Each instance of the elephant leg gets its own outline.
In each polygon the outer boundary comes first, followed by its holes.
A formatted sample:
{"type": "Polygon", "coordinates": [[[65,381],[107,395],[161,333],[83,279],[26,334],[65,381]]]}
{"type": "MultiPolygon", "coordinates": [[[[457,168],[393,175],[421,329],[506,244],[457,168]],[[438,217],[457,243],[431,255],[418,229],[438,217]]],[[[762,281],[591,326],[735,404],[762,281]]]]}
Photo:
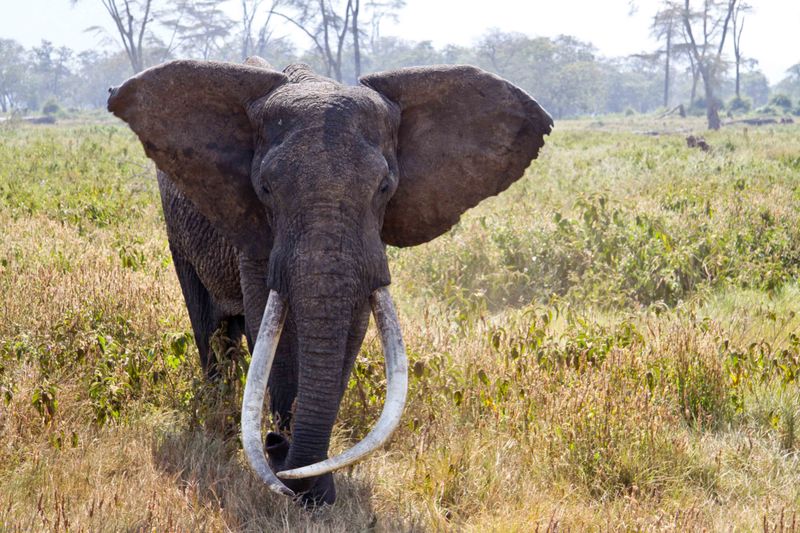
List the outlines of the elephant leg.
{"type": "MultiPolygon", "coordinates": [[[[270,408],[274,419],[280,432],[285,433],[289,431],[291,420],[291,412],[297,392],[297,372],[296,339],[293,320],[287,317],[276,351],[268,383],[270,399],[270,408]]],[[[249,351],[252,353],[255,343],[254,335],[246,334],[249,351]]]]}
{"type": "MultiPolygon", "coordinates": [[[[297,394],[298,374],[298,366],[296,329],[294,320],[290,312],[284,326],[275,355],[268,383],[270,399],[270,408],[278,430],[283,433],[288,433],[290,429],[293,405],[297,394]]],[[[269,292],[263,273],[267,271],[266,263],[249,260],[245,257],[240,257],[240,268],[244,301],[247,343],[252,354],[269,292]]]]}
{"type": "Polygon", "coordinates": [[[227,317],[227,338],[231,341],[231,345],[236,347],[241,346],[241,340],[244,335],[246,338],[246,330],[244,316],[242,315],[227,317]]]}
{"type": "Polygon", "coordinates": [[[228,348],[235,348],[237,353],[241,353],[241,347],[242,337],[246,335],[245,319],[243,315],[238,315],[234,316],[229,316],[222,321],[227,326],[225,332],[227,340],[223,353],[229,353],[228,348]]]}
{"type": "Polygon", "coordinates": [[[196,343],[199,352],[201,364],[207,379],[215,379],[218,374],[215,362],[215,356],[211,353],[210,340],[212,336],[220,327],[226,318],[228,322],[228,334],[233,342],[240,342],[243,320],[237,320],[233,317],[226,317],[214,302],[210,294],[199,278],[193,266],[179,254],[173,250],[173,261],[186,304],[196,343]]]}

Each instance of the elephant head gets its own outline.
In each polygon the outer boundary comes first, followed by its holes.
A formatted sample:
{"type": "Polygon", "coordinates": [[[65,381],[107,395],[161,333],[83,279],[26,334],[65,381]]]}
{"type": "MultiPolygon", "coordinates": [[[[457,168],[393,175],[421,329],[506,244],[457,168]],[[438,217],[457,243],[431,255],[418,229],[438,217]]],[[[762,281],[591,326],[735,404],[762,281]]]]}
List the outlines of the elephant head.
{"type": "Polygon", "coordinates": [[[332,471],[361,458],[387,440],[399,420],[405,397],[406,365],[397,322],[386,287],[391,283],[384,246],[411,246],[429,241],[452,227],[465,210],[500,192],[522,176],[552,128],[552,119],[529,95],[503,79],[470,66],[440,66],[404,69],[362,77],[358,86],[345,86],[315,74],[306,65],[293,65],[279,73],[256,61],[240,64],[180,60],[147,69],[110,92],[109,110],[128,123],[139,137],[146,152],[242,256],[265,266],[257,275],[270,295],[264,312],[263,298],[257,313],[263,316],[247,381],[242,416],[243,443],[251,466],[273,490],[286,494],[310,490],[332,471]],[[327,460],[331,432],[352,365],[344,353],[362,343],[371,304],[382,337],[387,360],[387,401],[375,429],[360,443],[343,454],[327,460]],[[260,431],[262,404],[272,357],[287,312],[296,328],[299,374],[290,443],[268,436],[267,444],[278,478],[265,460],[260,431]]]}

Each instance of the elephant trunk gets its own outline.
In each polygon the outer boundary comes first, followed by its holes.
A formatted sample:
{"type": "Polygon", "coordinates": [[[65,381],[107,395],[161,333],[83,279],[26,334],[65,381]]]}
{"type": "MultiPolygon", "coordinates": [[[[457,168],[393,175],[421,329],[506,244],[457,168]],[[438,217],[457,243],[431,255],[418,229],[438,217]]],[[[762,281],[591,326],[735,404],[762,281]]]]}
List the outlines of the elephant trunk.
{"type": "Polygon", "coordinates": [[[387,288],[383,287],[374,291],[370,298],[373,312],[380,335],[386,365],[387,391],[383,411],[375,426],[365,438],[354,446],[334,458],[299,468],[278,472],[278,476],[283,479],[298,479],[323,475],[356,462],[382,446],[388,440],[400,421],[407,395],[408,365],[399,325],[392,300],[387,288]]]}
{"type": "MultiPolygon", "coordinates": [[[[335,422],[347,377],[344,373],[346,369],[346,351],[349,332],[356,306],[354,282],[338,273],[322,272],[323,266],[305,265],[303,275],[293,278],[290,284],[290,306],[296,329],[298,353],[298,371],[297,394],[292,419],[292,443],[284,466],[292,467],[308,465],[325,459],[333,426],[335,422]]],[[[336,259],[333,266],[323,267],[327,269],[335,268],[336,259]]]]}
{"type": "MultiPolygon", "coordinates": [[[[288,273],[286,286],[289,306],[295,324],[299,353],[299,368],[297,396],[293,416],[292,442],[288,447],[274,438],[270,455],[276,467],[283,468],[278,477],[286,479],[291,491],[264,468],[263,448],[257,451],[246,443],[260,441],[260,412],[257,425],[249,410],[251,405],[263,406],[263,390],[269,373],[269,366],[255,360],[257,355],[269,358],[277,344],[275,317],[269,319],[268,314],[285,313],[280,307],[271,306],[272,300],[283,301],[276,292],[271,292],[247,380],[242,418],[243,439],[248,459],[259,477],[275,491],[284,494],[320,489],[319,477],[360,459],[386,442],[399,422],[405,400],[407,385],[407,363],[391,299],[386,288],[376,289],[370,299],[387,357],[387,397],[383,412],[376,426],[364,440],[340,456],[326,459],[332,430],[350,370],[346,355],[354,316],[366,302],[370,289],[362,280],[366,278],[358,261],[351,260],[353,256],[331,246],[306,247],[308,241],[301,245],[288,273]],[[262,391],[260,398],[247,395],[252,383],[262,391]],[[260,345],[269,343],[270,348],[259,349],[260,345]],[[280,453],[272,453],[280,447],[280,453]]],[[[333,486],[328,475],[331,492],[333,486]]]]}

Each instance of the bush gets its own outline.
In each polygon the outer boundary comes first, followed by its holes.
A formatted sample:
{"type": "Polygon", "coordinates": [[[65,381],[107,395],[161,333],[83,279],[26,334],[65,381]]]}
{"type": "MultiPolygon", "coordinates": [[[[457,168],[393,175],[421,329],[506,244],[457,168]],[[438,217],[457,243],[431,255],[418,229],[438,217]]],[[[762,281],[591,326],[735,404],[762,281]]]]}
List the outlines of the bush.
{"type": "Polygon", "coordinates": [[[748,112],[752,107],[752,102],[749,98],[743,97],[734,97],[728,103],[727,107],[730,112],[735,113],[739,112],[744,113],[748,112]]]}
{"type": "Polygon", "coordinates": [[[624,115],[627,116],[631,116],[636,115],[636,111],[632,108],[631,107],[627,107],[624,112],[624,115]]]}
{"type": "MultiPolygon", "coordinates": [[[[690,115],[705,115],[707,111],[707,104],[705,98],[697,98],[691,105],[688,111],[690,115]]],[[[718,98],[713,99],[716,104],[718,113],[719,112],[723,111],[725,108],[724,102],[718,98]]]]}
{"type": "Polygon", "coordinates": [[[792,103],[791,99],[788,95],[782,94],[776,94],[771,98],[770,103],[772,105],[781,108],[784,112],[788,112],[792,107],[792,103]]]}
{"type": "Polygon", "coordinates": [[[47,115],[53,115],[59,113],[61,109],[57,102],[50,100],[42,107],[42,112],[47,115]]]}
{"type": "Polygon", "coordinates": [[[706,106],[705,99],[699,98],[693,102],[688,106],[687,111],[689,115],[698,116],[704,115],[706,111],[706,106]]]}

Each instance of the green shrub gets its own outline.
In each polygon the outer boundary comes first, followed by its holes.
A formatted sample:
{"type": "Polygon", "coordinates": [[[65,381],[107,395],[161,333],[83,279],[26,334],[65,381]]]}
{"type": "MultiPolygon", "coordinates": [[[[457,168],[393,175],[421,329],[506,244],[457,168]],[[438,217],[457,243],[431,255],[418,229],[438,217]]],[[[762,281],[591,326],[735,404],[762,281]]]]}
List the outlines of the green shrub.
{"type": "Polygon", "coordinates": [[[46,102],[41,111],[46,115],[54,115],[60,112],[61,109],[58,103],[52,100],[48,100],[50,101],[46,102]]]}
{"type": "Polygon", "coordinates": [[[770,100],[770,104],[779,108],[784,112],[788,112],[792,107],[792,103],[791,99],[788,95],[784,94],[775,94],[770,100]]]}
{"type": "Polygon", "coordinates": [[[733,97],[729,102],[727,107],[730,112],[735,113],[739,112],[744,113],[748,112],[752,107],[752,102],[749,98],[743,97],[733,97]]]}

